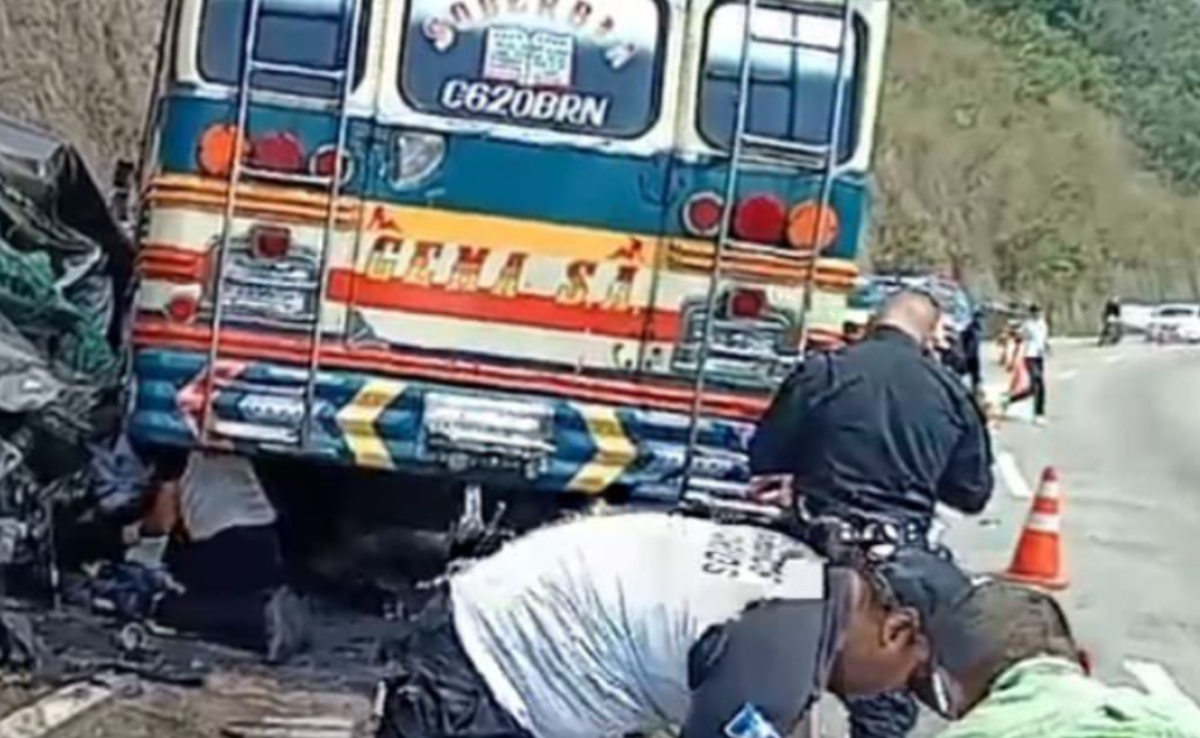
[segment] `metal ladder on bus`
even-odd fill
[[[745,0],[746,10],[742,35],[742,55],[739,61],[735,116],[724,190],[724,207],[715,246],[712,273],[706,298],[701,344],[699,348],[690,412],[688,438],[680,489],[681,500],[686,504],[725,511],[734,515],[775,518],[775,512],[747,502],[747,487],[739,483],[696,479],[694,472],[700,440],[707,365],[722,284],[727,249],[732,239],[733,210],[742,169],[753,165],[790,168],[805,172],[820,171],[818,216],[815,220],[812,244],[823,233],[838,165],[846,90],[845,67],[853,26],[853,0],[841,0],[828,6],[830,15],[840,20],[839,40],[835,48],[809,43],[791,34],[785,37],[761,32],[755,23],[762,0]],[[752,48],[755,44],[778,46],[793,50],[812,49],[836,55],[833,97],[824,144],[815,145],[791,140],[753,134],[748,131],[749,95],[752,83]],[[817,254],[815,248],[805,268],[800,316],[799,350],[802,356],[808,342],[813,280],[816,273]]]
[[[302,422],[295,444],[307,449],[311,443],[320,360],[322,313],[328,285],[328,257],[338,225],[344,161],[349,125],[349,100],[353,92],[363,0],[340,0],[336,13],[340,33],[346,33],[346,60],[340,69],[332,70],[306,65],[271,62],[258,57],[258,39],[266,0],[250,0],[246,11],[245,34],[239,83],[237,88],[235,145],[228,183],[213,295],[212,328],[203,398],[200,434],[201,444],[208,445],[213,423],[215,396],[219,384],[218,369],[221,331],[225,308],[224,287],[228,258],[238,206],[239,189],[245,179],[323,188],[328,197],[326,215],[319,248],[319,279],[312,323],[309,327],[309,348],[303,391],[296,396],[302,404]],[[268,171],[248,166],[241,154],[245,147],[250,109],[256,91],[263,90],[253,84],[258,74],[271,74],[332,83],[337,90],[328,97],[305,97],[323,104],[336,115],[336,145],[333,170],[329,175],[305,174]]]

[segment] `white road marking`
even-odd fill
[[[1055,377],[1057,380],[1062,381],[1070,380],[1079,374],[1078,370],[1070,369],[1058,373]]]
[[[1133,660],[1125,660],[1122,667],[1141,682],[1144,688],[1148,693],[1171,699],[1189,699],[1186,694],[1178,685],[1167,669],[1162,665],[1156,662]]]
[[[1012,496],[1017,499],[1032,499],[1033,491],[1021,471],[1013,454],[1007,451],[1001,451],[996,455],[995,466],[1002,482]]]
[[[4,717],[0,722],[0,738],[41,738],[54,732],[61,726],[113,697],[113,690],[105,686],[82,683],[76,683],[67,686],[52,694],[42,698]]]
[[[1112,354],[1105,357],[1103,362],[1106,364],[1115,364],[1120,362],[1124,360],[1125,356],[1121,354]]]

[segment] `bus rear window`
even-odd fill
[[[659,0],[411,0],[399,80],[402,95],[418,111],[451,117],[495,121],[513,125],[629,139],[646,131],[657,118],[666,9]]]
[[[261,0],[262,14],[260,18],[256,55],[262,61],[335,70],[346,68],[354,0]],[[249,0],[206,0],[203,13],[198,56],[199,71],[206,81],[235,86],[239,81],[244,47]],[[285,74],[259,73],[253,81],[255,87],[288,94],[327,97],[337,95],[341,83]],[[358,52],[355,67],[355,84],[361,82],[366,52],[365,34],[369,26],[370,0],[361,0]]]
[[[747,128],[748,133],[818,145],[829,143],[843,22],[841,17],[810,10],[762,5],[755,10],[753,31],[759,38],[750,42],[750,92],[748,97]],[[738,3],[716,5],[709,18],[699,100],[699,132],[712,144],[722,149],[730,147],[736,112],[739,68],[742,55],[746,5]],[[839,138],[840,160],[848,158],[857,143],[859,85],[866,41],[864,25],[856,23],[848,36],[842,64],[843,82],[843,103]],[[789,39],[802,45],[788,45]]]

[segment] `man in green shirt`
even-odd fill
[[[1111,687],[1089,676],[1087,661],[1075,642],[1068,623],[1058,603],[1047,594],[1008,583],[991,581],[975,586],[961,601],[933,620],[930,631],[937,666],[923,691],[922,699],[956,722],[937,738],[1200,738],[1200,707],[1177,689],[1147,693],[1127,687]]]

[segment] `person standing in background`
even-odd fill
[[[1045,361],[1049,348],[1049,328],[1039,304],[1031,304],[1028,318],[1022,324],[1019,332],[1022,350],[1022,359],[1030,380],[1027,388],[1020,392],[1010,396],[1007,401],[1009,405],[1032,397],[1034,405],[1034,424],[1045,425],[1046,401]]]

